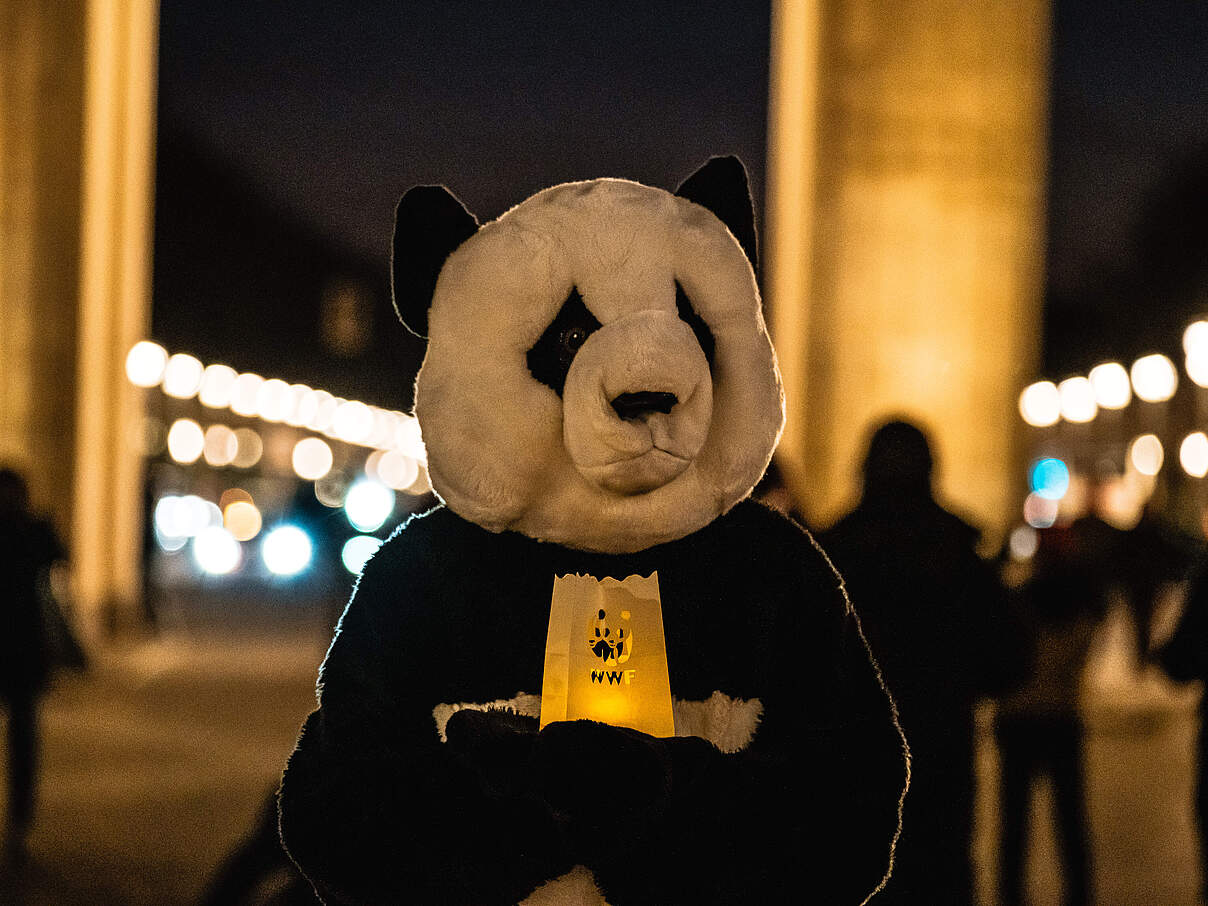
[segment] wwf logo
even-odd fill
[[[588,647],[607,667],[623,664],[631,658],[633,647],[633,635],[630,623],[631,612],[627,610],[613,611],[619,618],[610,620],[605,609],[599,609],[596,618],[589,620],[588,633]]]

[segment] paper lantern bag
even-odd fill
[[[631,727],[659,738],[675,735],[657,571],[647,577],[631,576],[622,581],[611,578],[597,579],[589,574],[555,577],[546,647],[540,725],[563,720],[589,719],[617,726]]]

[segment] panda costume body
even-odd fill
[[[602,179],[547,188],[482,228],[443,187],[417,187],[398,204],[393,261],[395,304],[407,326],[430,341],[415,395],[433,486],[445,505],[405,523],[366,565],[321,670],[319,708],[308,718],[284,776],[280,797],[282,839],[325,903],[647,906],[802,902],[839,906],[864,903],[885,884],[909,765],[893,709],[837,575],[805,531],[747,497],[768,463],[783,424],[783,396],[752,270],[756,239],[745,171],[735,158],[714,158],[672,194],[624,180]],[[590,721],[560,721],[536,730],[553,578],[576,573],[619,579],[658,572],[677,736],[666,739]]]

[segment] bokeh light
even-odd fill
[[[344,401],[336,408],[331,428],[336,437],[350,443],[364,443],[374,430],[374,414],[372,409],[363,403],[355,401]]]
[[[1016,561],[1026,561],[1031,559],[1036,553],[1039,543],[1039,535],[1033,526],[1027,525],[1025,526],[1018,526],[1010,533],[1008,545],[1011,558]]]
[[[1183,333],[1182,344],[1185,354],[1190,358],[1208,356],[1208,321],[1199,320],[1189,325]]]
[[[227,408],[231,403],[232,397],[238,374],[233,368],[220,364],[211,364],[204,369],[198,397],[201,404],[209,408]]]
[[[239,542],[231,533],[221,526],[211,526],[202,530],[192,541],[192,550],[194,562],[201,571],[210,575],[226,575],[237,569],[242,560],[242,548]]]
[[[1134,438],[1129,447],[1128,462],[1135,471],[1143,475],[1150,476],[1158,474],[1164,461],[1164,449],[1160,440],[1155,434],[1144,434]]]
[[[1032,491],[1039,496],[1046,499],[1056,501],[1064,497],[1069,488],[1070,482],[1070,475],[1068,467],[1063,460],[1055,457],[1047,457],[1037,461],[1031,468],[1029,478]]]
[[[1122,364],[1115,362],[1106,362],[1093,367],[1089,373],[1088,378],[1093,388],[1096,403],[1100,408],[1114,410],[1125,408],[1131,400],[1131,385],[1128,373]]]
[[[127,377],[136,386],[147,388],[158,386],[163,378],[168,361],[168,355],[165,349],[157,343],[143,340],[133,344],[127,355],[125,365]]]
[[[1061,399],[1057,386],[1049,381],[1040,381],[1030,385],[1022,391],[1019,401],[1019,410],[1025,422],[1033,427],[1047,427],[1057,423],[1061,414]],[[400,449],[408,449],[401,442]],[[418,425],[414,431],[418,437]]]
[[[196,357],[182,353],[177,353],[168,358],[163,377],[162,386],[163,392],[169,396],[180,399],[190,399],[197,394],[201,386],[204,370],[202,363]]]
[[[251,468],[259,462],[263,453],[263,443],[258,433],[250,428],[243,427],[234,430],[238,446],[238,450],[232,464],[239,468]]]
[[[1094,419],[1098,411],[1095,391],[1089,379],[1080,376],[1063,380],[1058,386],[1061,416],[1071,423],[1087,423]]]
[[[251,540],[260,532],[262,525],[262,517],[260,512],[253,502],[246,500],[235,500],[227,505],[223,510],[223,525],[237,540],[245,542]]]
[[[289,384],[279,379],[273,378],[264,381],[258,389],[257,394],[256,411],[260,418],[270,422],[275,423],[283,421],[290,412],[293,405],[293,395]]]
[[[414,484],[419,476],[419,464],[412,458],[397,450],[385,451],[376,464],[376,477],[388,487],[398,491],[406,491]]]
[[[334,460],[333,454],[329,445],[321,439],[316,437],[308,437],[297,442],[293,448],[292,457],[292,468],[298,476],[307,480],[317,480],[323,477],[331,470]]]
[[[1203,432],[1193,432],[1185,437],[1180,446],[1179,455],[1180,463],[1187,474],[1196,478],[1202,478],[1208,474],[1208,436]]]
[[[205,438],[203,430],[197,422],[190,419],[177,419],[169,429],[167,440],[168,452],[172,459],[181,464],[190,464],[195,462],[202,456],[205,445]]]
[[[1160,402],[1170,399],[1177,389],[1177,371],[1169,358],[1161,354],[1151,354],[1138,359],[1133,363],[1130,374],[1134,392],[1138,398],[1148,402]]]
[[[233,430],[222,424],[215,424],[210,426],[205,430],[203,455],[207,464],[217,467],[227,466],[233,463],[238,453],[238,440]]]
[[[252,417],[258,414],[259,391],[264,382],[262,377],[253,373],[242,373],[237,376],[232,389],[230,409],[238,414],[248,417]]]
[[[380,483],[369,480],[363,480],[356,483],[349,489],[344,502],[345,512],[350,523],[361,532],[372,532],[380,528],[393,511],[395,503],[395,494],[391,489]]]
[[[1028,495],[1024,503],[1023,511],[1025,522],[1033,528],[1048,528],[1055,524],[1059,511],[1059,502],[1054,500],[1043,497],[1034,492]]]
[[[310,563],[313,551],[312,543],[308,535],[299,527],[287,524],[276,527],[267,534],[262,543],[261,554],[264,564],[269,571],[278,576],[293,576],[303,571]]]
[[[341,559],[346,569],[354,575],[359,575],[365,564],[376,552],[381,546],[383,542],[376,537],[365,535],[359,535],[351,538],[343,545],[341,552]]]

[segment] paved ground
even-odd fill
[[[24,877],[0,876],[0,903],[30,906],[169,906],[193,902],[212,869],[250,826],[292,746],[297,728],[313,702],[313,679],[327,639],[322,628],[296,622],[271,634],[247,627],[234,637],[181,627],[154,641],[103,651],[89,675],[61,683],[45,706],[45,751],[40,820],[32,842],[32,860]],[[1196,902],[1195,846],[1189,805],[1194,714],[1192,700],[1154,682],[1107,677],[1092,702],[1088,764],[1099,901],[1104,906],[1193,906]],[[987,743],[979,761],[982,784],[976,852],[982,891],[992,891],[993,865],[995,754]],[[1055,906],[1059,901],[1059,878],[1048,820],[1039,820],[1034,834],[1032,877],[1036,906]]]

